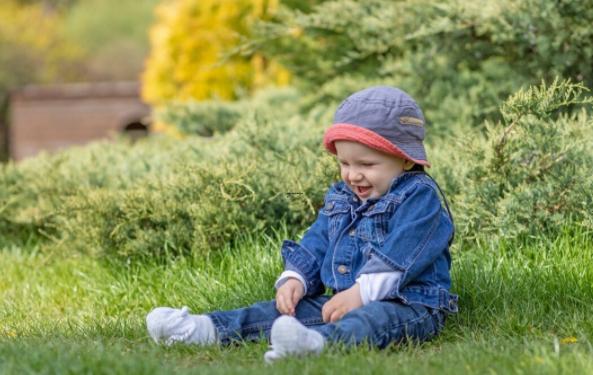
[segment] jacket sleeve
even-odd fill
[[[435,190],[427,184],[419,183],[410,189],[390,219],[388,225],[388,231],[382,246],[371,246],[369,261],[364,265],[359,274],[385,272],[400,272],[401,276],[396,281],[392,290],[387,297],[392,298],[400,297],[400,291],[431,265],[448,247],[449,240],[453,234],[453,224],[443,208]]]
[[[305,282],[306,296],[317,295],[323,293],[324,287],[321,281],[320,270],[329,245],[328,234],[328,216],[320,210],[316,219],[312,225],[305,233],[300,243],[289,240],[285,240],[282,245],[281,252],[284,262],[284,266],[285,270],[294,271],[301,275]]]

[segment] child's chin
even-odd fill
[[[385,193],[377,192],[378,191],[374,191],[365,199],[378,199],[382,197]]]
[[[367,199],[375,198],[375,193],[371,192],[368,194],[362,194],[364,195],[357,194],[358,198],[364,201],[369,200]]]

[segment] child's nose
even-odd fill
[[[351,170],[349,173],[349,177],[350,181],[359,181],[362,179],[362,175],[359,171],[355,170]]]

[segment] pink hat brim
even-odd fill
[[[391,142],[373,131],[351,124],[341,123],[337,123],[328,128],[324,135],[323,142],[326,149],[333,154],[337,153],[334,142],[340,140],[355,141],[377,150],[393,155],[400,158],[412,161],[417,164],[430,167],[429,161],[415,159],[411,157]]]

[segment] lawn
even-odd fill
[[[485,243],[469,247],[459,244],[454,248],[453,290],[460,295],[460,313],[450,317],[444,333],[435,340],[421,345],[409,344],[391,347],[385,350],[329,348],[321,356],[286,360],[273,365],[264,365],[263,356],[267,343],[242,343],[224,348],[188,346],[161,347],[151,341],[145,329],[144,320],[146,314],[154,305],[188,306],[195,312],[232,308],[274,297],[273,282],[282,268],[278,249],[285,232],[272,237],[244,238],[236,248],[227,248],[210,258],[196,259],[184,258],[164,264],[118,264],[88,257],[47,253],[35,245],[5,247],[0,253],[0,373],[104,373],[108,374],[129,373],[212,373],[216,374],[255,373],[399,373],[479,373],[522,374],[593,373],[593,239],[590,233],[570,229],[555,239],[532,240],[527,244]]]

